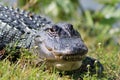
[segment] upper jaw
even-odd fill
[[[36,48],[39,54],[39,58],[40,57],[46,60],[53,61],[80,61],[84,58],[88,51],[87,47],[83,44],[82,45],[81,43],[82,47],[73,45],[70,46],[72,47],[62,47],[55,49],[57,48],[53,48],[58,45],[49,46],[51,47],[47,46],[46,45],[43,41],[42,43],[38,42],[40,40],[36,41],[35,40],[35,45],[39,46]],[[51,45],[53,44],[49,44],[47,45]]]
[[[87,53],[88,52],[85,52],[81,54],[79,53],[80,54],[75,54],[66,52],[65,54],[65,52],[60,54],[56,54],[56,52],[54,51],[50,51],[50,52],[54,57],[54,59],[47,58],[46,60],[53,61],[63,61],[67,62],[76,61],[80,61],[84,59]]]
[[[53,66],[58,69],[61,70],[66,71],[70,71],[75,70],[79,68],[80,68],[81,65],[83,60],[86,56],[84,53],[84,55],[72,54],[69,54],[65,55],[53,55],[56,57],[53,59],[46,59],[48,64],[49,62],[51,65],[52,66]],[[53,53],[52,52],[52,54],[53,54]]]

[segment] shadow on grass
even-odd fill
[[[87,77],[89,78],[93,76],[99,79],[103,77],[103,71],[104,69],[101,63],[95,59],[93,58],[87,57],[83,60],[82,65],[79,69],[72,71],[67,71],[62,74],[61,72],[60,75],[60,76],[64,75],[68,75],[74,79],[75,80],[83,80],[83,76],[84,77],[88,78]]]

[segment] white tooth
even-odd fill
[[[67,58],[69,59],[69,55]]]
[[[56,59],[60,59],[60,57],[59,56],[55,56]]]
[[[64,56],[60,56],[60,59],[64,58],[62,57]]]
[[[69,60],[71,57],[72,56],[69,56]]]
[[[68,58],[69,59],[70,59],[69,55]]]
[[[69,59],[69,55],[67,58]]]

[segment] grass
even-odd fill
[[[92,54],[90,55],[93,56],[97,58],[99,60],[100,60],[104,67],[104,74],[103,78],[105,78],[102,80],[114,80],[118,79],[119,80],[120,79],[119,75],[120,77],[120,65],[119,67],[120,61],[120,55],[119,50],[116,46],[111,49],[112,50],[106,50],[108,49],[100,46],[97,47],[99,48],[97,48],[93,51],[92,51],[88,54]]]

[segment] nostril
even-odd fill
[[[88,48],[83,44],[76,44],[77,47],[84,50],[84,51],[88,51]]]
[[[77,44],[76,42],[76,47],[82,48],[83,47],[85,46],[82,44]]]
[[[83,47],[74,47],[73,49],[73,53],[83,55],[87,53],[88,51],[88,49]]]

